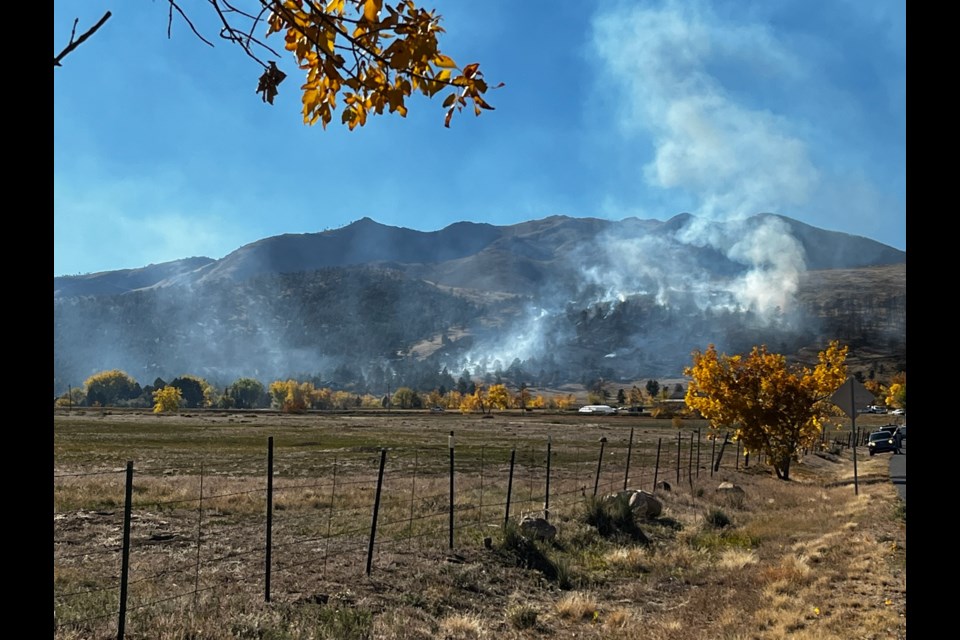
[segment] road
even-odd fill
[[[889,471],[891,480],[894,484],[898,491],[900,497],[906,504],[906,439],[904,439],[901,448],[902,454],[899,455],[895,454],[891,455]]]

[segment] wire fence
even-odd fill
[[[629,489],[655,493],[676,486],[675,490],[725,466],[738,468],[763,462],[744,456],[740,444],[723,437],[707,441],[698,430],[639,443],[631,430],[628,442],[608,442],[604,437],[592,447],[545,442],[517,447],[482,443],[456,444],[452,431],[447,446],[389,447],[346,451],[319,447],[275,450],[273,437],[268,438],[264,456],[226,474],[198,468],[171,470],[164,466],[101,471],[54,475],[54,631],[103,634],[105,630],[123,640],[127,615],[180,611],[203,598],[257,597],[268,603],[275,594],[309,594],[387,568],[405,565],[411,556],[441,557],[483,545],[508,522],[532,515],[548,520],[575,516],[587,499]],[[298,473],[297,460],[307,461],[318,477],[305,477]]]

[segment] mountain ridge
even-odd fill
[[[430,272],[425,266],[459,262],[489,252],[482,260],[489,263],[494,256],[512,255],[549,266],[560,256],[603,233],[611,233],[621,224],[630,237],[640,234],[662,237],[677,233],[699,218],[683,212],[665,221],[629,217],[616,221],[590,217],[580,218],[559,215],[503,226],[462,221],[435,231],[422,231],[384,225],[366,216],[341,228],[316,233],[284,234],[267,237],[242,246],[218,260],[205,257],[186,258],[135,269],[107,271],[77,276],[54,276],[54,296],[91,295],[118,293],[168,284],[187,284],[224,278],[236,281],[267,273],[291,273],[325,268],[377,264],[407,265],[417,273]],[[820,229],[778,214],[762,213],[749,217],[747,221],[762,221],[773,218],[784,222],[803,247],[809,270],[853,268],[906,262],[906,252],[864,237]]]
[[[244,375],[270,379],[320,376],[352,390],[396,388],[400,382],[423,390],[450,383],[448,370],[541,384],[681,375],[692,351],[714,343],[722,352],[739,353],[761,343],[801,359],[833,338],[902,369],[906,358],[906,253],[866,238],[822,230],[776,214],[762,214],[743,220],[720,223],[681,213],[668,220],[549,217],[506,226],[461,221],[432,233],[392,227],[364,218],[342,228],[314,234],[284,234],[249,243],[218,260],[197,257],[130,270],[54,278],[55,393],[79,384],[97,370],[120,368],[145,381],[190,373],[226,383]]]

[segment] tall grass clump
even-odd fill
[[[705,524],[714,529],[722,529],[732,525],[732,521],[728,515],[723,510],[716,508],[712,508],[707,513],[705,517]]]
[[[505,615],[507,620],[513,628],[520,630],[533,628],[537,625],[538,614],[537,610],[532,606],[525,604],[513,604],[506,609]]]
[[[630,541],[647,543],[649,540],[636,523],[635,514],[629,503],[629,498],[625,495],[617,495],[599,498],[595,497],[587,498],[584,504],[581,519],[584,523],[596,528],[599,534],[605,538],[612,539],[626,539]]]
[[[535,541],[528,538],[523,535],[518,524],[513,521],[508,521],[504,527],[499,550],[512,559],[518,567],[540,571],[544,576],[551,580],[556,580],[558,576],[558,567],[548,556],[542,547]]]

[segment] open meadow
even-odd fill
[[[642,638],[651,640],[886,639],[906,638],[906,510],[888,476],[889,455],[867,456],[866,447],[857,448],[856,485],[848,425],[830,429],[819,448],[792,465],[790,481],[779,481],[759,455],[748,459],[737,443],[713,437],[704,421],[510,411],[487,416],[413,411],[287,414],[259,411],[185,411],[178,415],[92,409],[54,412],[54,637],[61,640],[118,637],[148,640],[224,639]],[[625,489],[649,491],[663,508],[638,514],[602,497]],[[525,515],[545,517],[556,536],[540,541],[522,536],[516,524]],[[887,416],[862,416],[856,422],[864,430],[890,422]]]

